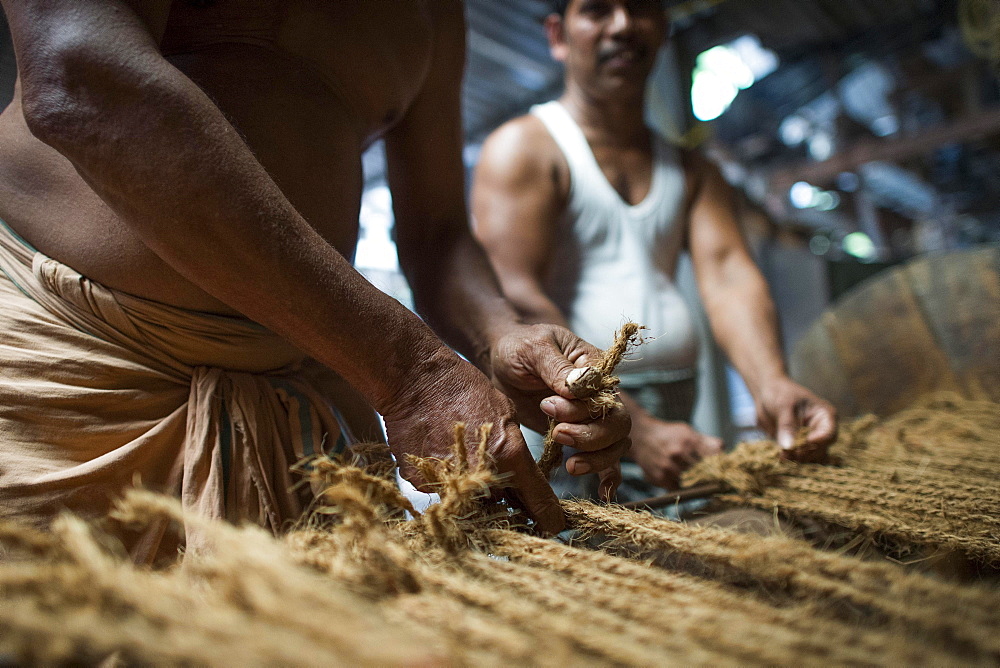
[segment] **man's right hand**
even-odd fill
[[[518,498],[543,533],[556,534],[564,529],[565,519],[557,498],[534,461],[520,431],[512,402],[495,388],[485,375],[450,351],[443,351],[423,366],[422,374],[407,391],[398,394],[392,408],[383,411],[389,445],[398,463],[401,475],[423,491],[435,491],[424,486],[425,482],[407,459],[406,454],[444,458],[450,457],[454,423],[461,422],[468,424],[467,449],[473,459],[477,442],[475,434],[479,426],[489,423],[493,424],[488,446],[493,468],[504,478],[504,486],[513,487]]]
[[[677,489],[680,485],[680,477],[683,472],[702,459],[721,452],[723,444],[722,439],[700,433],[684,422],[669,422],[650,417],[638,418],[633,414],[634,425],[632,432],[633,445],[630,454],[641,467],[649,483],[668,489]]]
[[[574,475],[596,473],[599,477],[599,498],[610,501],[621,481],[620,459],[629,449],[630,416],[624,406],[617,406],[600,415],[593,415],[586,401],[575,398],[567,383],[569,372],[600,358],[600,351],[563,327],[541,323],[535,325],[515,327],[506,335],[498,339],[491,351],[490,370],[494,384],[516,403],[518,421],[540,433],[545,433],[549,419],[556,421],[552,433],[555,443],[575,447],[579,451],[566,462],[567,471]]]

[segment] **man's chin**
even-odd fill
[[[647,76],[638,77],[632,72],[624,72],[616,74],[609,73],[601,79],[598,87],[604,95],[618,97],[622,96],[626,97],[636,95],[641,95],[645,92]]]
[[[644,86],[653,69],[653,63],[645,61],[624,61],[619,63],[612,61],[601,66],[600,76],[609,81],[614,81],[616,85],[627,85]]]

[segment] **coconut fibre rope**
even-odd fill
[[[940,582],[886,563],[871,563],[815,550],[804,542],[783,538],[764,538],[671,522],[617,507],[578,502],[564,503],[570,522],[601,549],[585,549],[527,535],[511,528],[514,518],[486,496],[493,479],[484,448],[489,429],[456,429],[452,458],[418,462],[443,497],[435,512],[416,513],[389,483],[384,461],[318,460],[308,473],[327,490],[308,521],[279,540],[256,528],[185,517],[176,501],[144,491],[131,491],[113,512],[116,521],[134,529],[195,521],[205,543],[169,569],[137,568],[100,527],[66,515],[45,532],[9,524],[0,525],[0,597],[0,654],[23,663],[95,662],[110,656],[127,663],[410,665],[414,664],[637,665],[680,663],[695,665],[1000,664],[998,596],[991,590]],[[403,510],[411,510],[413,520],[400,519]]]
[[[642,343],[641,330],[645,328],[629,320],[616,333],[612,344],[591,367],[577,369],[567,378],[569,388],[576,396],[586,402],[591,415],[603,417],[610,410],[621,405],[616,392],[621,379],[613,374],[614,370],[629,353]],[[553,472],[563,462],[563,446],[553,440],[553,430],[557,423],[551,418],[543,442],[543,452],[537,463],[545,478],[549,481]]]
[[[795,464],[781,459],[775,444],[765,441],[740,445],[733,453],[705,460],[685,475],[686,484],[715,481],[727,483],[736,493],[718,499],[725,505],[747,505],[800,518],[811,518],[921,552],[955,551],[976,560],[1000,566],[1000,404],[969,400],[950,394],[936,394],[882,422],[869,415],[843,427],[837,443],[831,448],[831,464]]]

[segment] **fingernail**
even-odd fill
[[[778,443],[781,448],[785,450],[791,450],[794,446],[794,438],[791,433],[786,431],[787,432],[780,432],[778,435]]]
[[[573,471],[573,475],[582,475],[591,472],[591,466],[585,462],[579,462],[574,462]]]
[[[556,407],[555,403],[552,399],[548,398],[542,401],[540,407],[543,412],[547,415],[551,417],[556,417]]]
[[[553,440],[557,443],[568,446],[572,446],[575,444],[575,440],[573,436],[566,432],[561,431],[554,434]]]

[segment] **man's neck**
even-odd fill
[[[580,127],[590,142],[620,146],[644,144],[648,141],[649,132],[644,119],[644,95],[624,96],[614,99],[599,99],[589,94],[568,80],[566,89],[559,101],[567,110]]]

